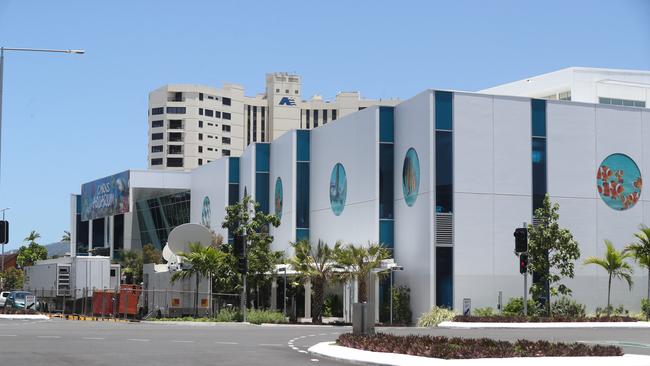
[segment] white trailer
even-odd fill
[[[180,279],[174,282],[171,281],[172,274],[179,269],[171,268],[166,264],[145,264],[143,267],[143,277],[144,277],[141,303],[147,312],[153,316],[161,315],[167,317],[173,317],[191,315],[195,314],[196,286],[196,277]],[[205,278],[201,278],[199,284],[199,294],[198,315],[208,315],[212,304],[209,280]]]
[[[120,264],[111,264],[109,257],[101,256],[77,256],[73,257],[63,257],[41,261],[37,261],[34,265],[25,267],[24,289],[32,292],[40,297],[52,298],[57,297],[67,297],[71,299],[79,299],[85,297],[91,297],[94,289],[114,289],[119,286],[120,272]]]

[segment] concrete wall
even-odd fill
[[[275,207],[276,195],[275,189],[278,178],[282,181],[282,207],[280,225],[276,228],[271,228],[270,233],[274,238],[272,245],[272,250],[286,250],[286,256],[291,256],[292,254],[290,243],[295,241],[296,235],[296,175],[296,133],[295,130],[281,136],[272,143],[270,150],[269,212],[269,213],[278,214]]]
[[[226,214],[225,208],[228,204],[228,170],[229,168],[228,159],[220,159],[198,168],[192,171],[191,200],[191,207],[190,222],[195,223],[202,223],[202,218],[204,202],[206,196],[209,200],[209,208],[210,214],[209,227],[216,233],[222,235],[224,242],[228,242],[227,230],[222,228],[222,223]]]

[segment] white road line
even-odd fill
[[[90,340],[103,340],[106,338],[96,337],[83,337],[83,339]]]
[[[44,336],[37,336],[37,338],[61,338],[60,336],[46,335]]]
[[[307,351],[303,350],[298,350],[298,352],[303,353],[309,353]]]
[[[314,358],[313,358],[311,359],[310,360],[310,361],[315,362],[319,362],[319,360]]]
[[[0,334],[0,337],[15,337],[18,335],[4,334]]]
[[[133,341],[148,342],[151,340],[149,339],[128,339],[126,340]]]
[[[236,345],[240,343],[235,342],[222,342],[218,341],[214,343],[218,344],[231,345]]]
[[[194,341],[188,340],[173,340],[170,342],[179,343],[194,343]]]
[[[320,333],[319,336],[325,336],[328,334],[326,333]]]
[[[259,344],[259,346],[267,346],[280,347],[283,345],[281,344],[268,344],[262,343],[264,344]]]
[[[314,334],[310,334],[312,335],[308,335],[307,337],[313,337],[317,335]]]

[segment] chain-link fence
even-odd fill
[[[240,303],[240,294],[216,293],[165,289],[143,290],[139,286],[129,285],[121,285],[120,287],[99,289],[95,288],[58,289],[54,288],[27,288],[23,290],[30,292],[36,296],[36,310],[47,313],[56,314],[70,314],[104,318],[143,319],[166,317],[199,316],[213,316],[223,309],[239,309]]]

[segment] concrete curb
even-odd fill
[[[47,320],[51,319],[48,316],[40,314],[0,314],[0,319],[19,320]]]
[[[640,328],[645,328],[650,329],[650,322],[638,321],[640,322],[523,322],[519,323],[473,322],[463,322],[443,321],[438,326],[439,328],[460,329],[482,329],[492,328],[509,329],[532,329],[536,328],[540,329],[559,328]]]
[[[636,366],[646,366],[650,364],[650,356],[640,355],[631,355],[604,357],[533,357],[511,358],[494,358],[451,360],[414,356],[401,354],[365,351],[336,345],[332,342],[322,342],[312,346],[308,350],[312,355],[349,363],[366,365],[411,366],[438,366],[442,365],[481,366],[539,366],[552,364],[556,366],[609,366],[613,365]]]
[[[177,325],[200,326],[225,326],[230,325],[245,326],[249,326],[254,325],[247,322],[210,322],[206,321],[206,322],[182,321],[141,321],[140,323],[148,324],[165,325]]]

